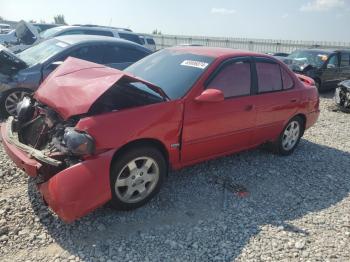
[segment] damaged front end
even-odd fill
[[[334,95],[335,102],[339,109],[344,112],[349,113],[350,113],[350,80],[346,80],[338,84],[338,86],[335,91],[335,97]]]
[[[45,182],[57,173],[77,163],[81,160],[81,156],[86,155],[92,155],[94,152],[94,139],[86,133],[75,131],[74,128],[79,119],[77,118],[71,118],[65,121],[55,112],[46,106],[41,104],[30,97],[26,97],[18,104],[17,111],[17,116],[9,118],[6,123],[7,137],[7,142],[15,146],[40,163],[40,167],[37,171],[33,176],[37,177],[37,183],[41,183]]]
[[[69,222],[81,217],[107,202],[111,199],[110,182],[110,166],[118,146],[111,146],[101,143],[101,136],[95,133],[91,137],[89,126],[79,127],[79,122],[89,119],[92,126],[97,124],[93,119],[105,114],[110,116],[126,109],[144,106],[167,101],[166,95],[157,87],[143,80],[127,74],[121,71],[69,57],[65,62],[48,77],[34,95],[25,97],[17,106],[17,115],[8,119],[6,123],[1,126],[1,135],[4,149],[16,165],[30,176],[34,178],[45,201],[62,220]]]

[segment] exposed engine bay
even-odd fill
[[[74,116],[64,120],[52,109],[29,96],[25,97],[17,106],[17,115],[11,123],[11,129],[13,140],[17,147],[21,147],[25,151],[41,162],[45,172],[41,172],[49,175],[46,180],[58,172],[83,160],[85,156],[93,155],[95,151],[95,140],[86,132],[78,131],[74,128],[81,118],[129,108],[142,106],[160,102],[165,100],[162,97],[155,93],[150,92],[147,88],[133,83],[119,83],[112,87],[93,104],[88,112],[82,115]]]
[[[335,96],[334,98],[337,105],[341,111],[348,113],[350,113],[350,80],[347,80],[340,83],[339,84],[335,92]]]

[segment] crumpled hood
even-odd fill
[[[63,119],[67,119],[72,116],[87,113],[96,100],[117,82],[123,79],[133,82],[142,82],[154,91],[160,94],[164,97],[165,95],[163,91],[158,87],[148,82],[119,70],[111,68],[98,64],[70,57],[51,74],[46,79],[41,85],[34,95],[35,99],[50,107],[60,114]]]

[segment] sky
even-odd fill
[[[235,37],[251,38],[332,41],[350,42],[349,26],[350,22],[350,0],[215,0],[178,0],[174,1],[154,0],[101,0],[97,1],[87,0],[0,0],[0,16],[9,20],[31,20],[52,22],[55,15],[63,14],[67,23],[72,24],[97,24],[131,28],[134,32],[151,33],[155,28],[165,34],[208,36]]]

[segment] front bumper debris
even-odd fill
[[[58,164],[55,160],[44,155],[39,151],[25,145],[19,142],[14,132],[12,132],[13,118],[11,118],[1,126],[1,133],[3,146],[8,155],[16,165],[30,176],[36,178],[38,188],[45,202],[64,222],[71,222],[83,216],[106,203],[111,199],[110,178],[110,165],[116,150],[111,150],[94,156],[58,172],[46,181],[40,179],[43,171],[42,167],[46,162]]]
[[[22,143],[18,140],[18,137],[12,130],[14,118],[10,116],[6,122],[6,127],[7,137],[5,137],[5,138],[9,144],[13,145],[19,149],[20,149],[28,154],[28,158],[34,158],[44,163],[57,167],[61,165],[62,163],[61,161],[51,158],[47,156],[40,151]]]

